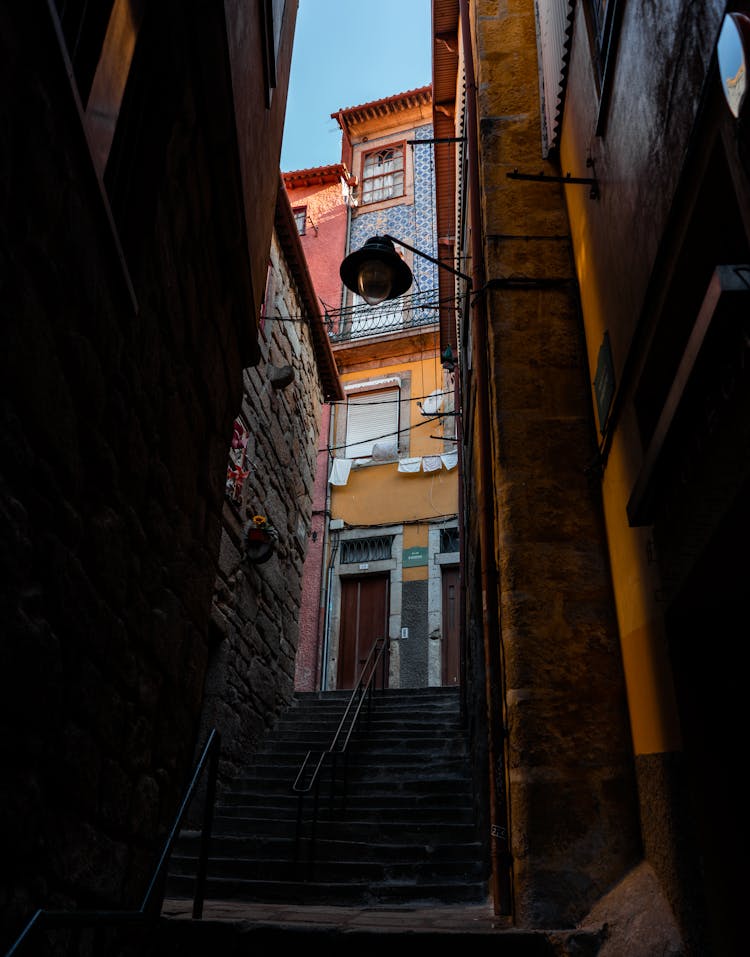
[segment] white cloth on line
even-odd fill
[[[382,462],[393,461],[397,456],[397,444],[396,440],[386,440],[388,441],[374,443],[372,450],[371,457],[373,462]]]
[[[419,472],[421,467],[421,457],[408,458],[400,459],[398,465],[398,472],[414,473]]]
[[[443,465],[441,455],[431,455],[429,456],[424,456],[422,460],[422,467],[424,472],[433,472],[441,469]]]
[[[331,472],[329,478],[329,483],[333,485],[342,486],[347,484],[352,465],[352,460],[341,458],[334,458],[332,463]]]
[[[458,458],[458,454],[457,450],[452,452],[444,453],[440,456],[444,467],[449,470],[453,469],[457,464]]]

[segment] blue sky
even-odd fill
[[[340,159],[340,127],[329,115],[340,109],[362,104],[426,85],[431,82],[431,0],[299,0],[281,162],[283,172],[338,163]]]

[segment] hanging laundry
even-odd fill
[[[444,466],[448,471],[456,467],[458,459],[458,451],[451,451],[453,452],[443,453],[440,457]]]
[[[429,456],[424,456],[422,460],[422,468],[424,472],[433,472],[441,469],[443,465],[441,455],[431,455]]]
[[[399,460],[398,469],[399,472],[410,473],[417,473],[420,471],[421,463],[421,457],[414,457],[410,458],[406,458]]]
[[[374,443],[371,454],[371,458],[373,462],[392,462],[397,456],[397,441],[394,439]]]
[[[443,408],[444,400],[444,393],[440,390],[436,390],[431,393],[424,399],[421,405],[422,414],[431,416],[438,415]]]
[[[352,459],[334,458],[329,479],[329,484],[340,486],[344,486],[347,484],[352,465]]]

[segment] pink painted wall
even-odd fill
[[[339,266],[344,256],[347,230],[347,208],[344,202],[340,180],[333,172],[317,176],[311,169],[307,185],[302,173],[286,174],[284,179],[292,209],[306,205],[308,215],[305,234],[301,236],[302,246],[316,293],[321,301],[334,309],[340,309],[341,289]],[[317,468],[313,492],[313,512],[311,529],[303,572],[299,628],[299,639],[295,669],[295,691],[320,691],[321,654],[323,635],[324,609],[321,605],[323,577],[325,573],[324,558],[327,482],[329,466],[328,446],[331,405],[325,405],[322,412]]]

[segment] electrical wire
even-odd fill
[[[362,441],[372,442],[374,443],[386,438],[391,438],[410,431],[416,428],[429,424],[433,424],[435,419],[440,415],[435,416],[431,416],[423,421],[401,429],[395,430],[379,436],[368,437]],[[349,443],[335,446],[328,446],[327,448],[329,455],[333,452],[342,449],[346,449]]]

